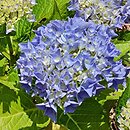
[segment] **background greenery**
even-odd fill
[[[20,88],[18,73],[16,66],[16,62],[20,54],[20,51],[18,45],[21,42],[26,42],[29,38],[30,40],[35,36],[33,31],[43,24],[47,24],[51,20],[58,19],[62,20],[66,20],[68,16],[73,16],[74,12],[68,12],[67,7],[70,0],[37,0],[37,4],[33,7],[33,12],[36,18],[36,22],[30,24],[25,17],[24,17],[15,24],[16,31],[12,32],[7,35],[6,32],[5,25],[0,26],[0,130],[44,130],[42,129],[51,130],[53,126],[55,130],[62,129],[66,128],[60,127],[50,123],[50,119],[46,116],[44,116],[44,112],[36,108],[35,103],[37,99],[35,99],[26,94],[25,91]],[[58,117],[57,123],[67,128],[65,129],[76,130],[110,130],[110,126],[109,113],[113,106],[114,108],[117,103],[117,115],[119,115],[120,111],[122,105],[125,105],[127,99],[130,98],[130,79],[127,79],[127,87],[125,90],[121,85],[118,92],[116,92],[112,89],[107,89],[103,91],[98,95],[92,98],[86,99],[80,107],[78,107],[76,111],[72,114],[68,114],[64,115],[63,110],[58,109]],[[118,32],[120,36],[112,40],[116,46],[121,52],[120,56],[115,58],[115,60],[122,59],[125,66],[130,66],[130,31],[122,31]]]

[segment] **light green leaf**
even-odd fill
[[[48,119],[47,117],[43,116],[44,112],[36,108],[35,104],[31,101],[31,97],[30,97],[25,93],[23,91],[19,91],[19,93],[15,93],[15,92],[7,87],[3,86],[0,86],[0,95],[1,93],[0,100],[0,130],[15,130],[24,129],[24,128],[29,130],[31,127],[31,129],[36,128],[41,128],[46,127]],[[39,124],[43,124],[41,125],[39,127]]]
[[[13,70],[8,76],[8,81],[13,82],[18,82],[19,80],[18,74],[17,70]]]
[[[57,3],[57,5],[59,9],[59,11],[61,15],[62,19],[66,19],[68,17],[68,13],[69,13],[67,9],[67,8],[69,4],[70,0],[55,0]]]
[[[118,44],[115,44],[116,48],[120,50],[121,54],[117,57],[116,56],[115,60],[118,60],[123,56],[129,51],[130,51],[130,41],[119,41]]]
[[[0,67],[3,67],[6,63],[6,58],[4,58],[0,60]]]
[[[23,127],[30,126],[32,125],[32,121],[28,118],[28,116],[24,111],[24,110],[21,106],[20,102],[20,98],[17,97],[15,92],[11,90],[8,88],[1,86],[0,87],[2,87],[1,91],[0,92],[1,96],[0,97],[0,130],[18,130],[18,129]]]
[[[28,22],[26,18],[24,16],[22,19],[21,17],[21,21],[20,19],[15,25],[16,33],[16,38],[18,42],[21,42],[25,40],[25,41],[29,38],[29,34],[32,30],[31,31],[32,27],[32,23]]]
[[[36,19],[35,26],[36,26],[38,25],[36,24],[41,24],[39,25],[38,26],[39,26],[46,23],[47,23],[51,20],[58,19],[66,19],[68,16],[67,11],[68,13],[67,8],[67,2],[68,4],[70,0],[37,0],[37,4],[38,5],[34,6],[33,11],[35,15]]]
[[[11,81],[7,78],[10,78],[6,75],[4,76],[0,76],[0,84],[4,84],[2,85],[6,86],[15,91],[16,91],[20,90],[16,87],[15,88],[16,83],[14,79],[14,81]]]
[[[36,19],[36,23],[38,23],[43,19],[45,18],[48,19],[52,16],[53,12],[53,10],[54,0],[37,0],[37,4],[38,5],[34,6],[33,11],[35,15]]]

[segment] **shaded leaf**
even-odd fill
[[[6,25],[4,24],[2,25],[0,25],[0,38],[5,36],[6,34]]]
[[[118,117],[121,111],[122,106],[125,106],[127,101],[130,97],[130,78],[128,78],[127,81],[127,87],[120,98],[119,99],[118,104],[116,110],[116,116]]]
[[[20,98],[17,98],[17,97],[13,91],[11,91],[7,88],[3,87],[3,91],[2,89],[1,94],[2,96],[0,98],[1,103],[0,104],[0,130],[18,130],[18,129],[23,127],[30,126],[32,125],[32,121],[28,118],[28,115],[24,112],[22,107],[21,106],[20,102]]]
[[[7,46],[6,37],[1,37],[0,40],[0,52],[6,51],[5,50]]]
[[[107,130],[105,129],[109,130],[109,124],[106,118],[104,117],[106,116],[103,110],[103,107],[98,103],[99,102],[93,99],[95,98],[90,98],[83,102],[83,104],[78,108],[77,109],[73,114],[68,114],[64,115],[62,110],[58,111],[61,113],[58,116],[58,123],[63,124],[69,129],[72,130],[86,130],[84,129],[91,130],[97,130],[95,129],[102,130]]]
[[[59,108],[58,115],[58,124],[62,124],[66,127],[71,130],[106,130],[110,130],[109,123],[109,112],[112,106],[116,104],[115,103],[117,100],[121,95],[123,91],[123,90],[118,91],[120,92],[115,92],[111,89],[107,89],[103,91],[97,96],[92,98],[87,99],[83,102],[81,106],[79,106],[75,112],[71,114],[66,114],[65,116],[63,110]]]
[[[25,92],[21,90],[17,93],[7,87],[3,86],[0,86],[0,95],[1,93],[0,100],[0,130],[17,130],[21,129],[22,130],[23,128],[28,129],[36,128],[36,129],[45,127],[48,125],[47,120],[48,122],[48,118],[43,116],[44,112],[36,108],[35,104],[32,102],[31,97],[28,96]]]

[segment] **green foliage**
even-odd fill
[[[33,125],[32,124],[32,122],[28,117],[26,113],[21,106],[20,101],[20,99],[17,99],[15,94],[10,90],[7,88],[3,87],[1,91],[1,95],[2,95],[0,98],[1,102],[0,107],[0,125],[1,123],[0,128],[2,130],[19,130],[17,129],[24,127]]]
[[[0,79],[0,130],[16,130],[25,128],[28,129],[38,129],[38,130],[47,126],[49,122],[48,117],[46,117],[44,116],[44,112],[36,108],[35,104],[33,102],[32,98],[28,96],[25,92],[18,87],[18,80],[19,82],[18,74],[16,70],[10,70],[9,74],[4,76],[1,76]]]
[[[119,40],[130,41],[130,31],[120,31],[122,32],[117,32],[118,34],[118,38],[117,39]]]
[[[115,58],[115,60],[118,60],[122,57],[127,54],[128,51],[129,53],[130,49],[130,41],[124,41],[120,40],[122,41],[115,40],[114,42],[117,49],[119,49],[121,53],[118,57]]]
[[[37,4],[33,8],[33,12],[37,20],[33,23],[28,22],[26,18],[22,17],[15,25],[15,31],[8,34],[6,34],[6,28],[5,24],[0,26],[0,130],[43,130],[43,128],[47,127],[50,121],[44,114],[44,112],[36,108],[35,102],[40,99],[30,97],[29,95],[24,92],[20,86],[19,82],[18,71],[14,69],[16,66],[16,62],[19,57],[20,53],[18,45],[21,42],[26,42],[29,38],[29,40],[33,39],[34,35],[33,30],[36,30],[39,26],[47,24],[50,20],[58,19],[60,20],[64,19],[66,20],[69,16],[73,16],[73,12],[69,12],[67,9],[68,4],[71,0],[36,0]],[[109,113],[110,109],[114,106],[118,99],[119,101],[117,109],[117,116],[120,112],[120,108],[125,105],[126,101],[130,96],[130,78],[127,81],[127,87],[124,93],[121,89],[117,92],[115,92],[111,89],[107,89],[101,92],[98,96],[91,98],[85,100],[79,108],[72,114],[66,114],[65,116],[63,111],[60,107],[58,110],[58,124],[63,125],[67,128],[71,130],[110,130],[109,123]],[[123,59],[123,63],[125,61],[125,65],[129,66],[129,61],[126,62],[125,58],[128,60],[127,54],[130,52],[130,32],[120,32],[119,37],[113,40],[116,46],[121,52],[121,54],[115,60]],[[119,98],[122,94],[122,97],[119,99]]]
[[[71,130],[110,130],[109,121],[109,112],[113,105],[114,107],[115,103],[117,100],[121,95],[123,90],[120,89],[118,92],[114,92],[113,90],[107,89],[103,91],[97,96],[92,98],[90,98],[85,100],[80,107],[78,107],[74,113],[70,114],[66,114],[65,116],[63,110],[59,108],[58,115],[58,122],[59,124],[63,124],[66,127]]]
[[[19,43],[23,41],[25,41],[30,38],[30,34],[32,30],[33,23],[28,22],[26,18],[27,17],[23,17],[22,19],[18,21],[15,25],[15,30],[16,28],[15,32],[16,30],[16,39]]]
[[[29,40],[27,39],[32,39],[34,37],[33,30],[37,29],[40,26],[49,22],[50,20],[55,19],[66,19],[68,17],[67,4],[71,0],[61,0],[63,1],[59,0],[37,0],[37,4],[33,7],[33,12],[35,15],[36,21],[33,23],[28,22],[26,18],[24,17],[15,24],[16,32],[15,40],[19,43],[25,41]]]
[[[24,92],[21,90],[16,92],[3,85],[0,85],[0,120],[0,129],[3,130],[17,130],[23,128],[29,129],[32,128],[43,128],[47,126],[49,122],[47,117],[43,116],[44,115],[43,111],[41,111],[38,109],[36,107],[29,96]]]
[[[65,19],[67,16],[67,2],[68,4],[70,0],[43,0],[45,1],[41,0],[37,0],[37,4],[34,8],[34,11],[33,11],[36,17],[36,23],[34,24],[37,24],[45,20],[49,21],[53,19]]]
[[[6,28],[5,23],[4,25],[0,25],[0,38],[4,36],[5,36],[6,30]]]
[[[122,59],[123,59],[123,63],[127,66],[130,66],[130,55],[129,57],[130,49],[130,31],[120,31],[122,32],[118,32],[118,37],[117,38],[112,40],[113,43],[115,44],[116,48],[120,50],[121,54],[117,57],[115,59],[116,61]]]
[[[122,106],[125,106],[127,101],[130,97],[130,78],[128,78],[127,81],[127,86],[121,97],[119,99],[118,104],[116,110],[116,116],[118,117],[120,114]]]
[[[1,52],[5,51],[6,45],[7,47],[7,42],[5,42],[6,39],[5,35],[4,37],[0,37],[0,52]]]

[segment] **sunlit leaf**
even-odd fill
[[[24,128],[33,128],[35,125],[33,124],[36,124],[36,129],[37,128],[39,127],[40,128],[38,124],[42,124],[41,128],[46,127],[47,124],[46,123],[48,120],[48,118],[43,116],[43,111],[38,110],[34,104],[31,100],[32,99],[28,96],[23,91],[19,91],[18,95],[17,93],[16,93],[12,90],[7,87],[3,86],[0,86],[0,95],[1,93],[0,100],[0,130],[16,130]]]

